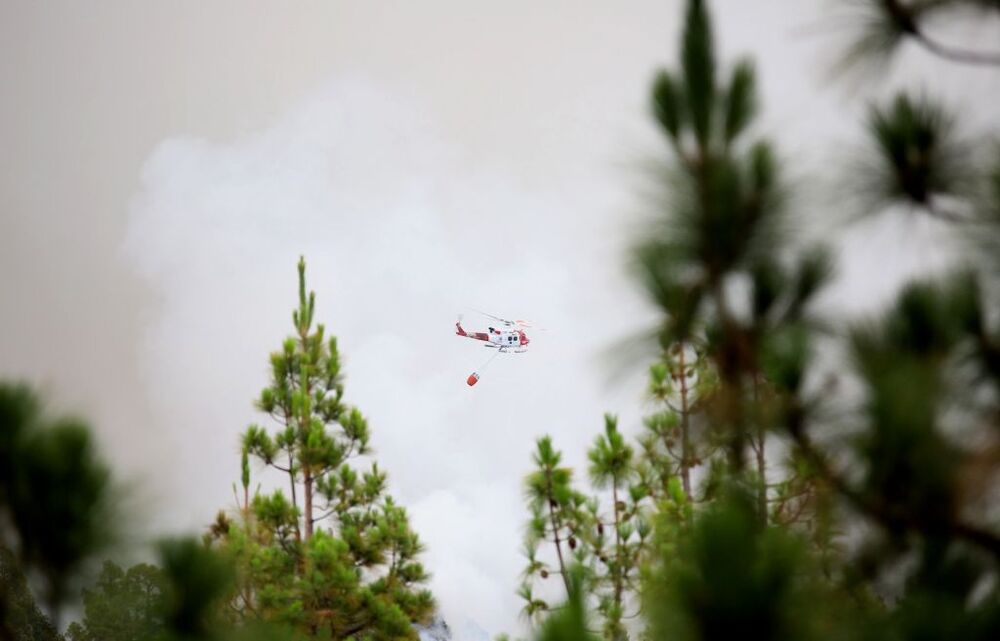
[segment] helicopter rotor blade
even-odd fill
[[[509,326],[516,324],[514,322],[482,311],[477,309],[472,310],[482,315],[504,323]]]
[[[533,321],[529,320],[520,319],[513,322],[518,327],[522,329],[530,329],[534,331],[539,331],[546,332],[549,330],[547,328],[536,325]]]
[[[548,332],[547,328],[539,326],[533,321],[525,319],[520,319],[512,320],[503,318],[474,308],[469,308],[474,312],[503,323],[509,327],[516,327],[520,329],[530,329],[537,331]]]

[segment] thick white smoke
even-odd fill
[[[537,91],[508,94],[476,75],[476,83],[424,82],[432,107],[406,92],[407,83],[376,83],[361,75],[335,80],[260,132],[226,143],[179,137],[162,143],[146,164],[131,212],[126,255],[159,296],[142,349],[145,384],[158,425],[148,433],[164,456],[153,485],[159,501],[151,531],[198,529],[209,523],[217,509],[232,505],[231,482],[238,478],[237,437],[249,422],[261,420],[250,404],[266,381],[267,355],[289,331],[298,255],[307,256],[309,285],[318,294],[317,318],[339,337],[346,362],[347,398],[370,417],[378,461],[389,471],[392,491],[407,508],[427,544],[426,559],[444,614],[459,631],[471,619],[493,633],[517,630],[519,547],[524,516],[520,488],[536,435],[550,432],[582,475],[584,454],[606,411],[621,411],[623,430],[636,430],[641,386],[607,387],[608,365],[597,356],[650,319],[621,270],[628,213],[643,208],[633,193],[641,183],[640,161],[663,151],[643,121],[643,97],[653,68],[672,59],[673,44],[657,43],[607,69],[587,63],[565,78],[549,67],[524,69]],[[773,134],[794,164],[797,191],[808,196],[793,214],[828,221],[842,212],[840,193],[825,208],[809,203],[845,156],[827,152],[854,144],[862,98],[821,90],[814,44],[788,36],[805,19],[783,3],[735,3],[720,15],[720,41],[736,52],[752,51],[761,63],[765,131]],[[826,299],[832,313],[861,312],[883,305],[904,276],[947,263],[935,226],[888,219],[853,229],[837,249],[848,265]],[[529,353],[495,360],[476,388],[465,387],[464,378],[490,356],[486,350],[451,334],[456,314],[465,312],[467,325],[488,322],[467,311],[470,307],[540,322],[552,331],[534,336]],[[471,73],[450,54],[440,59],[441,69],[461,70]],[[830,241],[835,225],[823,224],[812,233]],[[749,24],[770,25],[767,38]],[[505,42],[502,69],[512,69]],[[493,155],[484,140],[504,148]],[[673,32],[664,23],[654,33]]]
[[[623,299],[615,246],[606,233],[611,224],[599,198],[589,206],[527,188],[493,168],[476,165],[420,118],[421,108],[357,78],[335,82],[264,131],[224,145],[184,138],[163,142],[147,162],[133,207],[126,251],[160,296],[144,347],[144,372],[165,453],[161,529],[203,528],[217,509],[232,505],[231,483],[238,477],[237,438],[248,422],[265,420],[252,411],[251,401],[266,382],[268,355],[288,332],[296,294],[295,263],[300,253],[306,256],[308,284],[317,294],[317,319],[339,336],[346,363],[346,397],[370,417],[378,461],[390,474],[392,490],[409,509],[428,547],[426,559],[444,614],[459,629],[468,618],[495,633],[514,629],[522,522],[521,482],[536,435],[549,432],[577,459],[599,427],[603,411],[635,406],[635,390],[611,398],[597,354],[630,327],[630,315],[608,301]],[[552,331],[534,335],[529,353],[497,358],[474,389],[464,379],[492,353],[452,334],[456,314],[464,312],[468,327],[490,323],[467,308],[538,320]]]

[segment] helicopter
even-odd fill
[[[529,321],[519,320],[510,320],[482,312],[477,312],[487,317],[498,321],[499,327],[488,326],[486,332],[478,331],[467,331],[461,326],[462,319],[461,315],[456,322],[456,335],[484,342],[486,347],[498,350],[480,369],[484,369],[499,353],[525,353],[530,340],[523,330],[533,326]],[[479,372],[474,371],[467,379],[467,385],[472,386],[476,384],[480,378]]]

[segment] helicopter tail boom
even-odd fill
[[[456,322],[456,335],[467,337],[475,340],[479,340],[489,342],[489,335],[484,332],[467,332],[462,328],[460,320]]]

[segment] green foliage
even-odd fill
[[[893,610],[867,619],[867,638],[880,638],[886,630],[895,631],[897,638],[912,639],[967,639],[971,641],[984,641],[995,638],[1000,626],[1000,592],[993,586],[985,590],[980,590],[982,580],[981,559],[956,549],[942,555],[940,550],[928,550],[921,560],[922,569],[909,583],[906,593]]]
[[[193,539],[175,539],[161,542],[158,546],[160,567],[148,564],[136,565],[126,571],[111,562],[106,563],[96,583],[84,592],[84,606],[83,619],[68,628],[69,641],[128,641],[132,640],[169,641],[279,641],[290,637],[281,629],[253,624],[234,627],[226,621],[226,603],[233,587],[233,566],[230,560]]]
[[[0,638],[22,641],[57,641],[61,639],[55,627],[42,612],[37,605],[28,587],[26,579],[13,554],[0,544]]]
[[[306,292],[304,259],[298,263],[298,308],[291,313],[296,334],[283,342],[282,349],[271,354],[271,383],[261,393],[256,405],[280,424],[279,429],[272,437],[259,425],[251,425],[243,437],[243,452],[286,474],[290,484],[293,509],[299,510],[297,486],[301,480],[303,504],[300,521],[295,522],[296,537],[308,539],[312,535],[318,506],[314,505],[318,484],[331,472],[349,472],[349,467],[344,468],[350,458],[368,453],[368,430],[366,421],[358,410],[343,404],[343,386],[336,337],[326,338],[324,325],[313,326],[315,294]],[[249,473],[245,472],[245,487],[249,486]]]
[[[414,634],[410,622],[422,618],[434,607],[428,592],[414,588],[427,579],[426,571],[413,558],[419,544],[406,522],[405,513],[398,506],[386,505],[376,517],[371,536],[387,543],[379,549],[379,562],[388,569],[373,581],[359,571],[357,543],[348,536],[341,538],[320,528],[308,542],[291,544],[287,550],[280,545],[266,545],[256,538],[259,534],[234,526],[227,535],[225,549],[235,557],[239,574],[235,596],[230,601],[231,611],[241,622],[264,621],[285,626],[310,638],[348,638],[353,635],[375,639],[409,638]]]
[[[987,162],[980,179],[974,183],[975,190],[971,198],[976,225],[969,225],[966,232],[966,238],[968,243],[978,256],[978,262],[993,275],[1000,274],[1000,143],[994,143],[986,156]]]
[[[572,471],[568,468],[560,467],[561,453],[554,449],[549,436],[538,439],[534,460],[537,470],[526,479],[526,490],[532,515],[527,544],[530,551],[550,535],[557,551],[559,562],[558,574],[569,590],[566,562],[564,558],[564,545],[568,548],[565,553],[569,554],[576,548],[580,525],[579,509],[584,498],[572,488]],[[546,578],[550,572],[545,565],[539,564],[531,569]]]
[[[659,332],[662,348],[704,343],[703,355],[710,366],[702,369],[713,373],[712,401],[706,408],[706,416],[729,451],[729,464],[738,470],[744,468],[747,445],[755,449],[761,513],[766,513],[767,499],[764,455],[768,415],[748,406],[767,391],[761,355],[772,334],[788,323],[803,323],[809,301],[830,274],[829,261],[825,252],[813,250],[794,260],[777,253],[785,236],[784,193],[777,156],[767,141],[741,142],[757,108],[753,67],[747,62],[737,65],[727,88],[715,87],[713,64],[692,62],[714,60],[714,54],[698,51],[711,44],[709,17],[702,2],[690,2],[680,63],[686,75],[700,68],[701,84],[710,88],[724,108],[720,117],[707,120],[715,128],[712,136],[694,133],[693,137],[707,142],[692,152],[685,144],[685,136],[668,128],[679,170],[664,206],[661,225],[639,243],[635,251],[636,273],[654,304],[661,310],[663,321]],[[682,471],[688,493],[691,489],[687,473],[695,456],[685,437]],[[749,283],[747,300],[731,300],[731,282]],[[663,80],[654,85],[655,104],[662,104]],[[653,434],[662,433],[665,419],[652,419]],[[681,408],[682,423],[689,423],[690,412]]]
[[[907,37],[915,32],[917,27],[918,11],[897,0],[864,0],[858,3],[856,16],[853,22],[857,25],[851,40],[838,66],[842,69],[847,69],[865,62],[876,62],[883,65],[894,54],[899,46]]]
[[[373,462],[363,470],[355,459],[370,454],[368,423],[360,411],[343,402],[344,388],[336,337],[326,338],[323,325],[314,326],[315,293],[306,293],[304,260],[298,264],[298,306],[291,314],[296,334],[284,341],[280,350],[270,355],[271,380],[258,399],[256,406],[279,424],[273,435],[260,425],[250,425],[241,440],[243,504],[235,521],[222,514],[207,538],[234,559],[236,571],[235,589],[227,597],[227,615],[234,623],[268,622],[308,638],[392,640],[415,637],[411,623],[427,619],[435,605],[429,592],[421,587],[429,577],[418,558],[424,547],[410,526],[406,511],[387,494],[387,475]],[[249,495],[251,458],[285,475],[289,489]]]
[[[2,384],[0,388],[0,518],[10,526],[0,531],[0,544],[8,545],[16,552],[19,562],[29,576],[37,574],[41,581],[44,600],[52,617],[57,619],[60,607],[70,598],[74,586],[96,555],[107,548],[113,539],[115,520],[109,469],[99,457],[87,426],[79,420],[66,418],[52,419],[44,415],[38,398],[26,386]]]
[[[587,526],[583,509],[585,498],[572,487],[572,470],[560,466],[562,454],[554,448],[550,437],[546,436],[537,440],[533,459],[536,469],[525,479],[525,492],[531,515],[525,539],[525,555],[529,563],[524,571],[524,581],[518,593],[525,602],[522,614],[531,621],[547,611],[548,605],[544,600],[537,598],[533,589],[533,583],[537,580],[544,581],[555,573],[565,588],[564,596],[568,595],[571,588],[569,570],[572,559],[582,559],[586,550],[581,544]],[[539,557],[539,545],[552,543],[556,555],[557,567],[553,568]]]
[[[658,501],[657,510],[652,516],[652,524],[654,528],[649,554],[643,561],[641,569],[644,579],[648,580],[650,573],[661,567],[662,563],[676,557],[681,543],[689,533],[694,518],[694,504],[691,498],[683,489],[677,478],[672,478],[665,496]]]
[[[537,637],[540,641],[567,641],[571,638],[575,641],[595,641],[599,638],[590,631],[586,605],[585,574],[581,568],[577,567],[569,575],[569,589],[565,605],[546,620]]]
[[[711,133],[713,110],[716,98],[714,49],[711,26],[703,0],[694,0],[689,2],[682,41],[681,55],[685,92],[687,98],[691,125],[700,148],[704,149],[708,146]]]
[[[725,105],[724,138],[727,144],[736,140],[756,115],[757,106],[754,68],[750,61],[743,61],[734,68],[726,95]]]
[[[545,641],[650,639],[994,639],[1000,629],[1000,535],[997,531],[997,471],[1000,452],[1000,340],[995,298],[997,265],[907,285],[881,316],[831,332],[809,308],[834,269],[827,251],[791,245],[782,158],[768,142],[751,136],[759,105],[755,67],[745,60],[728,70],[718,62],[707,2],[688,0],[676,70],[658,72],[652,87],[652,112],[668,142],[672,171],[660,221],[634,249],[635,272],[661,317],[647,392],[657,405],[634,444],[610,414],[587,456],[591,495],[583,493],[549,437],[539,439],[525,490],[530,515],[525,542],[524,611]],[[157,641],[297,638],[392,641],[415,638],[412,626],[434,610],[419,542],[404,508],[389,497],[387,473],[368,460],[370,428],[362,412],[346,403],[337,341],[315,322],[315,294],[306,290],[304,260],[299,261],[294,331],[269,358],[270,380],[255,403],[278,427],[249,426],[242,438],[239,510],[220,514],[202,541],[172,540],[160,545],[161,567],[105,565],[96,585],[83,593],[83,620],[68,628],[71,641],[146,639]],[[35,604],[27,585],[39,585],[53,619],[118,524],[109,499],[111,481],[84,423],[46,417],[36,396],[23,386],[0,385],[0,637],[49,641],[59,635]],[[984,168],[975,167],[971,145],[954,136],[960,120],[931,99],[902,93],[869,113],[870,158],[861,183],[871,211],[901,202],[949,222],[975,223],[974,239],[994,262],[1000,242],[1000,155]],[[928,30],[963,9],[995,16],[998,0],[865,0],[869,14],[848,57],[884,57],[908,40],[947,60],[1000,65],[1000,55],[942,45]],[[250,493],[254,462],[280,472],[283,488]]]
[[[704,348],[696,343],[682,343],[678,342],[665,349],[660,359],[649,367],[648,395],[658,409],[643,420],[645,431],[639,438],[640,460],[637,466],[637,473],[648,494],[655,500],[662,498],[673,480],[679,475],[685,494],[692,496],[692,470],[701,465],[715,450],[709,434],[702,434],[696,427],[695,422],[717,383],[715,371],[711,367]]]
[[[604,434],[598,436],[588,453],[590,478],[597,489],[610,489],[612,505],[609,516],[592,509],[592,519],[598,526],[588,541],[595,563],[592,578],[592,589],[598,600],[597,608],[603,619],[603,632],[606,639],[628,639],[624,623],[629,605],[629,595],[635,593],[639,562],[649,531],[641,505],[647,494],[646,488],[640,484],[628,487],[636,475],[634,451],[626,442],[617,425],[617,417],[606,413]]]
[[[857,327],[853,335],[854,356],[868,392],[865,410],[870,428],[858,441],[858,451],[867,468],[862,491],[871,504],[887,504],[883,517],[890,530],[914,525],[932,530],[946,529],[955,523],[959,510],[957,474],[962,461],[959,448],[949,441],[941,424],[943,404],[960,396],[947,388],[947,381],[957,376],[947,364],[948,357],[965,347],[975,350],[984,337],[991,345],[993,340],[981,335],[985,322],[974,280],[966,274],[941,284],[914,283],[903,290],[896,305],[878,325]]]
[[[832,622],[831,599],[808,571],[808,560],[804,543],[781,528],[760,528],[750,497],[734,495],[717,504],[700,516],[690,536],[681,537],[675,554],[665,558],[651,577],[645,594],[651,638],[708,641],[738,638],[752,631],[754,638],[765,640],[804,640],[821,638],[820,632]]]
[[[755,74],[751,62],[738,63],[725,86],[717,86],[710,20],[703,2],[689,2],[680,53],[683,83],[676,82],[673,72],[659,71],[652,91],[653,112],[672,146],[677,162],[677,178],[671,183],[665,196],[663,226],[635,247],[633,267],[653,303],[663,310],[666,320],[660,332],[662,346],[688,341],[707,297],[716,295],[723,286],[724,274],[772,256],[772,249],[780,238],[784,193],[775,153],[765,141],[747,144],[742,141],[758,109]]]
[[[588,499],[572,486],[572,470],[560,466],[562,454],[553,447],[550,437],[539,438],[533,459],[537,469],[524,480],[530,515],[525,542],[525,555],[528,561],[519,595],[525,603],[522,612],[530,621],[537,622],[550,613],[550,602],[544,595],[553,593],[543,583],[553,574],[558,575],[563,587],[562,598],[580,598],[595,611],[595,622],[600,624],[605,638],[627,639],[624,620],[632,615],[637,593],[640,560],[652,530],[646,514],[651,498],[648,487],[638,476],[637,461],[633,450],[618,429],[616,416],[606,415],[603,435],[597,437],[588,455],[591,464],[589,470],[594,489],[603,491],[602,495]],[[554,553],[557,565],[554,569],[547,553]],[[610,501],[610,508],[602,506],[602,497]]]
[[[632,463],[633,451],[625,442],[624,438],[617,427],[617,417],[606,413],[604,434],[596,438],[593,447],[587,454],[590,461],[589,473],[593,483],[599,490],[611,487],[616,490],[624,483],[628,481],[632,471]]]
[[[192,539],[167,540],[160,544],[160,555],[164,573],[168,580],[161,605],[164,624],[168,636],[177,639],[209,639],[217,636],[220,625],[219,608],[230,589],[233,571],[229,561]]]
[[[945,109],[926,98],[917,98],[901,93],[885,108],[874,106],[870,109],[867,125],[876,163],[863,166],[860,182],[869,202],[864,203],[873,211],[890,204],[905,203],[942,216],[949,216],[941,201],[956,198],[963,192],[969,179],[971,154],[968,145],[955,140],[955,120]]]
[[[903,42],[908,40],[916,43],[932,54],[954,62],[975,65],[1000,65],[1000,52],[971,50],[944,43],[932,34],[932,28],[943,22],[953,22],[957,20],[980,19],[971,9],[995,14],[1000,7],[995,0],[861,0],[851,5],[855,10],[852,22],[857,26],[839,66],[842,70],[865,63],[875,63],[882,67],[893,56]]]
[[[680,88],[669,73],[665,71],[660,71],[655,79],[652,97],[653,111],[656,118],[672,140],[678,140],[686,115],[684,99]]]
[[[167,586],[167,579],[158,567],[148,564],[139,564],[125,570],[111,561],[106,561],[93,587],[83,590],[83,619],[70,625],[67,634],[68,641],[142,641],[150,638],[161,631],[163,624],[161,608],[163,596]]]
[[[84,425],[75,421],[59,421],[47,429],[28,435],[25,439],[21,456],[15,468],[15,479],[12,485],[10,508],[11,516],[21,536],[20,553],[27,563],[37,568],[44,577],[52,604],[61,603],[68,595],[70,577],[80,571],[84,562],[107,543],[110,533],[108,502],[110,478],[108,470],[97,458],[92,438]]]
[[[1000,631],[1000,536],[996,528],[1000,408],[1000,338],[995,311],[996,264],[905,286],[884,315],[837,330],[814,316],[810,305],[834,271],[827,251],[792,246],[786,229],[781,162],[769,144],[746,140],[756,109],[752,68],[744,62],[720,88],[705,2],[688,1],[679,72],[660,71],[653,84],[653,112],[670,144],[674,165],[661,223],[651,228],[635,250],[636,275],[661,314],[659,358],[650,369],[648,393],[659,405],[646,422],[636,458],[610,425],[589,455],[593,481],[617,489],[628,468],[630,482],[608,520],[601,517],[597,500],[585,504],[599,535],[585,538],[585,602],[609,640],[635,632],[650,640],[758,638],[769,639],[987,639]],[[903,202],[950,222],[965,223],[986,254],[1000,245],[995,209],[1000,191],[1000,162],[979,171],[969,145],[954,138],[956,119],[931,100],[900,95],[887,107],[871,110],[871,161],[865,176],[870,208]],[[871,0],[880,20],[865,47],[913,39],[938,55],[967,62],[984,62],[988,55],[943,47],[926,33],[927,20],[965,5],[996,12],[996,2]],[[613,554],[644,523],[654,531],[638,539],[634,569],[642,584],[641,617],[631,625],[621,625],[628,598],[618,600],[604,587],[624,577]],[[691,376],[679,359],[694,350],[703,361],[695,378],[710,382],[690,406],[677,402]],[[683,480],[690,454],[709,463],[700,472],[700,497]],[[567,640],[585,635],[585,623],[545,638]],[[711,455],[716,444],[727,450],[725,459]]]
[[[578,558],[585,572],[584,590],[607,640],[629,637],[628,622],[638,614],[640,580],[659,564],[658,555],[680,554],[695,513],[693,470],[708,462],[699,501],[709,501],[734,474],[755,496],[753,513],[760,524],[774,522],[801,529],[818,550],[829,551],[832,532],[821,516],[828,506],[813,468],[797,460],[768,473],[766,457],[768,433],[780,416],[775,401],[781,385],[799,386],[804,376],[808,304],[831,273],[829,254],[818,249],[791,259],[776,253],[784,237],[784,192],[777,156],[768,142],[744,140],[758,108],[753,64],[741,61],[722,86],[716,84],[717,71],[710,20],[704,2],[689,1],[680,52],[681,72],[659,71],[653,86],[653,113],[670,141],[677,165],[659,225],[639,243],[634,254],[637,275],[664,319],[657,333],[662,356],[651,366],[648,391],[658,409],[645,419],[637,450],[627,443],[613,416],[606,416],[605,430],[588,453],[590,478],[595,488],[609,494],[611,507],[602,509],[598,498],[576,506],[576,522],[585,523]],[[551,606],[532,589],[522,589],[527,611],[544,614]],[[733,279],[746,283],[746,300],[730,301]],[[535,547],[528,546],[529,571],[545,567]],[[547,532],[541,515],[535,511],[529,531]],[[755,456],[753,472],[745,470],[747,454]],[[717,458],[719,448],[729,451],[728,464]],[[765,371],[781,377],[776,384],[766,379]]]

